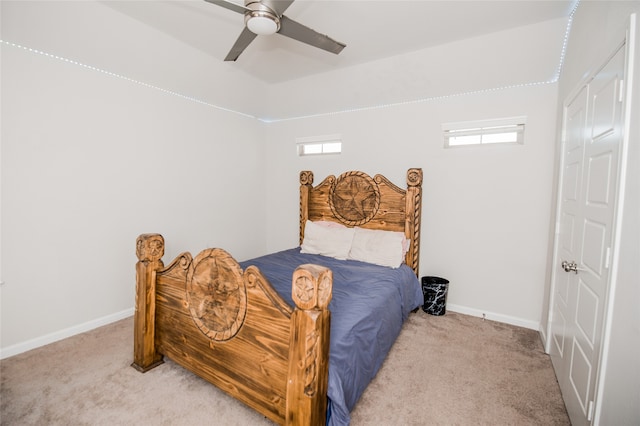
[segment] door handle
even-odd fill
[[[573,272],[577,275],[579,268],[577,267],[577,263],[574,261],[568,262],[564,259],[561,264],[561,265],[565,272]]]

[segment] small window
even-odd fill
[[[445,147],[451,147],[475,145],[504,144],[524,144],[524,130],[526,122],[526,117],[514,117],[501,119],[463,122],[453,123],[446,123],[442,125]]]
[[[342,146],[341,135],[331,135],[329,136],[322,136],[298,138],[296,139],[297,151],[299,156],[320,155],[337,154],[341,153]]]

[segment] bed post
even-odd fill
[[[330,314],[328,305],[332,297],[332,273],[330,269],[317,265],[305,264],[298,267],[294,272],[292,280],[292,296],[296,306],[291,318],[291,327],[286,405],[286,426],[324,426],[326,422],[329,358]]]
[[[159,234],[141,234],[136,241],[136,254],[139,260],[136,265],[136,296],[134,320],[134,359],[132,366],[143,373],[163,362],[162,356],[155,351],[155,285],[156,271],[164,267],[161,257],[164,253],[164,238]]]
[[[421,213],[421,205],[423,173],[421,168],[410,168],[407,172],[406,214],[405,235],[411,242],[409,249],[406,255],[406,262],[414,271],[417,277],[419,274],[419,247],[420,235]]]
[[[300,219],[299,228],[299,243],[301,246],[303,241],[304,235],[304,227],[309,216],[309,193],[312,188],[313,180],[313,172],[309,171],[300,171]]]

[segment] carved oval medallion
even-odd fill
[[[329,197],[329,203],[334,215],[340,219],[347,225],[354,226],[365,224],[375,216],[380,206],[380,194],[378,186],[374,180],[366,174],[361,172],[346,172],[339,176],[331,187]]]
[[[241,268],[233,258],[222,249],[210,249],[202,252],[195,258],[187,275],[187,300],[190,312],[195,323],[202,332],[210,338],[217,341],[223,341],[228,340],[235,336],[243,324],[247,308],[247,296]]]

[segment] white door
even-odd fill
[[[610,281],[610,269],[619,169],[619,156],[623,138],[623,74],[625,67],[625,50],[623,45],[615,54],[565,105],[563,116],[562,174],[559,195],[558,235],[556,240],[553,291],[550,327],[550,354],[572,425],[591,424],[601,352],[605,309]]]

